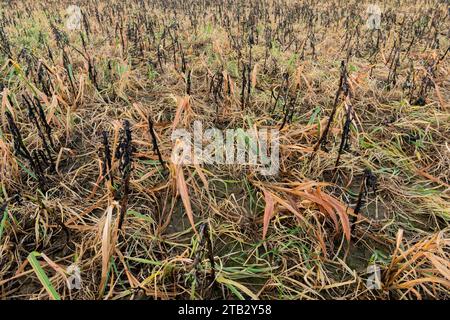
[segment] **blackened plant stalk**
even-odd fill
[[[247,75],[246,69],[246,65],[244,63],[242,73],[242,82],[241,99],[241,105],[242,111],[245,107],[245,90],[247,85],[247,79],[246,75]]]
[[[352,238],[354,238],[354,233],[358,219],[362,206],[364,202],[364,198],[367,194],[370,187],[375,194],[376,192],[376,187],[377,181],[376,176],[372,173],[370,169],[364,169],[364,175],[361,182],[360,188],[356,205],[355,204],[354,215],[351,220],[351,230]]]
[[[219,99],[223,99],[223,87],[224,79],[223,72],[220,70],[216,72],[212,78],[210,86],[210,93],[212,93],[214,98],[214,102],[216,103],[216,107],[218,107],[219,101]]]
[[[46,118],[45,112],[44,111],[42,105],[36,97],[34,100],[34,103],[38,111],[39,118],[41,122],[44,127],[47,138],[51,148],[55,148],[55,145],[53,141],[52,134],[52,129]]]
[[[6,56],[10,59],[12,59],[12,55],[10,43],[7,35],[3,27],[0,27],[0,49],[3,53]]]
[[[6,111],[6,115],[10,132],[13,135],[14,147],[16,154],[21,156],[27,159],[28,161],[33,162],[33,161],[30,154],[28,150],[25,146],[23,142],[22,136],[12,117],[12,116],[9,111]]]
[[[83,25],[86,35],[88,39],[88,42],[90,39],[90,25],[85,12],[83,10],[82,12],[82,17]]]
[[[56,42],[58,47],[61,49],[63,49],[69,42],[67,34],[63,31],[59,29],[52,23],[50,24]]]
[[[88,68],[89,78],[93,83],[95,87],[98,91],[101,91],[99,84],[98,86],[97,76],[97,72],[95,66],[95,61],[89,57],[88,62]]]
[[[276,96],[275,97],[274,90],[272,90],[272,96],[275,100],[275,101],[269,113],[272,114],[275,112],[278,102],[280,99],[281,94],[283,94],[283,98],[285,102],[283,109],[283,113],[286,106],[286,100],[288,96],[289,90],[289,73],[285,72],[283,75],[283,80],[280,88],[277,92]]]
[[[37,150],[39,157],[40,161],[45,165],[45,168],[49,168],[50,167],[53,171],[54,167],[53,160],[50,160],[47,156],[45,152],[41,149],[40,149],[38,150]]]
[[[292,118],[295,110],[295,106],[297,98],[297,96],[293,97],[289,97],[289,98],[285,100],[284,113],[283,121],[279,129],[281,131],[284,127],[288,120],[289,122],[291,118]]]
[[[100,86],[98,85],[97,76],[97,71],[95,67],[95,63],[94,59],[90,56],[87,50],[86,41],[85,41],[83,33],[80,32],[80,36],[85,54],[81,54],[86,60],[88,63],[88,72],[89,78],[92,82],[97,90],[100,91]]]
[[[41,164],[40,154],[39,154],[38,150],[33,150],[32,152],[32,156],[37,170],[34,171],[40,172],[44,172],[45,168]],[[45,159],[42,160],[44,160],[43,162],[45,163]]]
[[[153,151],[156,152],[160,163],[164,171],[165,169],[165,164],[161,154],[158,146],[156,134],[155,134],[153,121],[149,115],[148,120],[148,127],[149,133],[151,137],[153,146]]]
[[[191,93],[191,70],[189,70],[188,72],[187,70],[186,79],[186,95],[190,95]]]
[[[38,108],[34,101],[30,100],[24,95],[23,98],[28,108],[28,114],[30,119],[34,124],[38,132],[38,134],[42,142],[44,149],[47,154],[46,161],[48,158],[50,165],[52,171],[54,169],[54,165],[52,157],[51,146],[54,143],[47,142],[48,138],[43,132],[42,127],[44,124],[48,125],[45,119],[45,115],[43,120],[41,115],[38,110]],[[37,102],[39,105],[40,106],[40,102]],[[50,134],[47,135],[50,136]]]
[[[271,114],[272,114],[276,107],[278,103],[280,96],[280,91],[278,90],[277,94],[274,93],[274,89],[272,89],[271,94],[271,99],[272,97],[275,101],[273,105],[273,106],[269,112]]]
[[[349,138],[351,124],[353,120],[354,115],[353,114],[353,110],[351,105],[348,105],[344,124],[342,131],[340,144],[338,154],[335,165],[334,172],[336,172],[338,166],[340,161],[341,154],[345,151],[349,149]]]
[[[63,64],[68,76],[69,81],[72,91],[73,97],[76,97],[76,91],[73,79],[73,70],[72,65],[66,52],[64,48],[60,49],[62,50]]]
[[[119,171],[123,174],[127,172],[130,169],[132,152],[133,151],[130,124],[128,120],[124,120],[123,127],[121,131],[121,135],[118,148],[117,148],[115,156],[120,162],[119,167]]]
[[[127,209],[129,194],[130,190],[129,183],[132,167],[132,157],[133,151],[132,138],[131,133],[130,124],[128,120],[124,120],[122,132],[120,141],[119,146],[116,153],[116,158],[119,159],[119,170],[122,176],[121,190],[120,211],[119,219],[118,228],[121,229]]]
[[[103,140],[103,152],[104,156],[102,168],[102,174],[105,178],[107,181],[108,179],[112,186],[114,185],[114,178],[112,172],[112,162],[110,146],[109,147],[108,133],[104,130],[102,134]]]
[[[400,48],[396,49],[394,55],[390,65],[389,72],[387,80],[387,89],[390,90],[397,85],[397,69],[400,65]]]
[[[272,106],[270,107],[269,112],[272,116],[273,118],[274,116],[273,112],[274,113],[278,105],[279,100],[283,92],[283,96],[285,96],[284,92],[288,86],[288,81],[289,75],[287,72],[283,74],[283,79],[281,85],[277,86],[274,86],[271,91],[271,100],[273,97],[274,101],[274,102]],[[274,74],[276,70],[276,65],[273,72]],[[286,86],[285,84],[286,81]]]
[[[50,72],[45,64],[41,62],[40,61],[37,70],[37,81],[40,85],[42,89],[43,92],[49,97],[51,96],[54,89],[51,79],[50,74]]]
[[[207,223],[203,223],[200,227],[199,233],[200,235],[198,248],[196,252],[192,268],[196,270],[196,278],[198,279],[200,278],[200,274],[198,266],[202,259],[205,250],[211,266],[211,270],[209,276],[209,282],[206,288],[212,285],[215,279],[215,268],[213,248],[210,236],[209,228]]]
[[[180,46],[181,58],[181,69],[182,73],[186,73],[187,69],[187,64],[185,55],[183,50],[181,46],[181,44],[178,46]],[[190,74],[190,71],[189,72]]]
[[[251,92],[251,71],[252,73],[251,66],[251,60],[250,62],[247,66],[247,90],[246,105],[248,106],[249,104]]]
[[[348,84],[346,63],[343,60],[341,63],[341,72],[338,89],[337,89],[333,105],[332,111],[329,118],[326,126],[324,131],[321,136],[318,142],[313,149],[315,153],[321,146],[325,146],[327,142],[327,137],[333,120],[336,113],[337,108],[340,96],[343,91],[346,96],[348,93],[349,88]]]
[[[13,139],[15,154],[20,156],[26,160],[29,164],[32,170],[35,174],[38,180],[39,185],[42,190],[46,190],[45,189],[46,184],[44,172],[40,168],[40,164],[35,162],[35,160],[26,147],[23,141],[22,136],[12,116],[9,111],[6,111],[6,115],[8,123],[9,131],[13,135]]]

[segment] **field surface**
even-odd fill
[[[3,1],[0,7],[0,299],[448,299],[450,295],[450,52],[450,11],[448,1],[399,0],[395,1],[194,0]],[[205,129],[279,130],[279,169],[265,176],[257,165],[234,163],[195,163],[180,165],[170,160],[177,142],[171,137],[176,128],[193,132],[195,120]]]

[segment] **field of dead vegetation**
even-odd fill
[[[430,0],[367,1],[315,0],[116,0],[1,1],[0,14],[0,299],[440,299],[450,298],[450,9],[448,1]],[[195,120],[205,128],[279,131],[279,168],[274,174],[262,174],[257,166],[238,163],[174,163],[171,159],[176,142],[171,136],[177,128],[193,132]]]

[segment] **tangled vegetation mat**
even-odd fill
[[[448,1],[407,0],[387,1],[200,0],[58,1],[2,1],[0,25],[0,180],[0,298],[5,299],[447,299],[450,287],[450,192],[450,115],[449,52],[450,21]],[[181,165],[170,160],[175,144],[171,136],[175,129],[193,130],[194,121],[200,121],[204,129],[279,129],[279,167],[276,173],[263,175],[257,167],[238,163],[196,163]]]

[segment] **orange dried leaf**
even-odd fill
[[[185,180],[183,171],[181,167],[176,168],[176,181],[178,193],[179,193],[181,198],[187,215],[191,225],[195,233],[198,234],[197,229],[196,231],[193,213],[187,186]]]
[[[265,201],[265,207],[263,221],[263,239],[265,239],[268,230],[269,222],[274,212],[274,202],[272,194],[264,189],[263,190]]]
[[[351,231],[349,219],[347,211],[353,211],[337,199],[325,193],[322,193],[319,188],[316,191],[317,193],[325,202],[330,204],[338,214],[339,215],[343,231],[346,237],[347,241],[350,241],[351,235]]]
[[[179,123],[181,119],[181,113],[188,110],[190,105],[189,98],[189,96],[185,96],[179,100],[178,106],[174,119],[172,127],[172,130],[174,130],[177,126]]]

